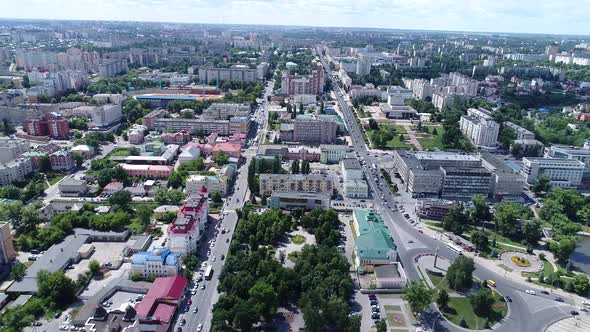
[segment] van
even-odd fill
[[[496,287],[496,285],[495,281],[491,280],[487,280],[487,285],[491,287]]]

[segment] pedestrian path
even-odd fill
[[[590,331],[590,316],[586,315],[571,317],[563,319],[549,326],[545,331],[548,332],[586,332]]]

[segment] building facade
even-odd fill
[[[131,260],[131,273],[140,275],[145,278],[148,277],[168,277],[175,276],[180,272],[181,262],[181,258],[169,249],[165,248],[154,248],[150,251],[144,252],[139,252],[132,255]]]
[[[205,187],[200,192],[191,194],[182,207],[178,211],[176,219],[168,226],[168,238],[167,245],[170,250],[183,257],[196,251],[206,225],[208,217],[208,193]]]
[[[550,185],[563,188],[577,188],[581,183],[586,167],[582,161],[573,159],[562,159],[540,158],[526,157],[522,159],[523,165],[521,173],[525,177],[527,184],[534,184],[538,177],[543,176],[547,176],[550,180]]]
[[[306,192],[327,193],[331,195],[334,189],[333,180],[331,177],[321,174],[260,174],[260,192],[264,195],[270,195],[275,192]]]
[[[499,126],[492,118],[489,114],[489,110],[481,109],[467,109],[467,116],[461,116],[460,123],[460,128],[462,132],[474,145],[482,147],[492,147],[496,145],[499,132]]]

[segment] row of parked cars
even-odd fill
[[[371,313],[371,318],[376,321],[380,321],[381,320],[380,309],[377,298],[375,294],[370,294],[368,295],[370,302],[371,306],[371,310],[372,314]]]

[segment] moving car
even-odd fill
[[[536,295],[536,292],[533,290],[528,289],[524,292],[527,294],[532,295]]]

